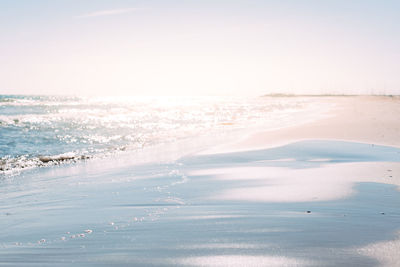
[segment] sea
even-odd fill
[[[257,129],[276,128],[290,125],[301,120],[309,119],[317,113],[321,113],[322,108],[313,98],[291,97],[86,97],[64,96],[0,95],[0,175],[13,175],[27,169],[72,163],[83,160],[106,157],[129,151],[138,151],[144,148],[207,136],[215,142],[231,140]]]

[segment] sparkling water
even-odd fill
[[[311,107],[316,104],[312,100],[303,98],[288,98],[268,97],[246,98],[222,97],[170,97],[90,98],[58,96],[42,96],[0,95],[0,171],[4,173],[34,167],[68,162],[95,157],[101,157],[121,151],[131,150],[192,137],[218,132],[252,128],[264,125],[279,126],[291,115]]]

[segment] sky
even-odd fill
[[[245,0],[241,1],[203,0],[170,1],[88,0],[0,0],[0,94],[64,94],[87,95],[260,95],[273,93],[304,94],[400,94],[400,0]]]

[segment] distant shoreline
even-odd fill
[[[295,94],[275,93],[271,93],[273,94],[269,94],[261,95],[261,97],[400,97],[400,95],[388,94]]]

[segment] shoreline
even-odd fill
[[[31,155],[26,154],[11,156],[13,153],[0,159],[0,177],[11,175],[16,175],[29,169],[45,167],[51,167],[55,165],[61,165],[89,160],[88,161],[111,158],[125,158],[130,156],[134,158],[136,154],[148,154],[148,150],[158,150],[163,153],[167,151],[174,150],[172,153],[182,156],[194,153],[222,143],[231,142],[235,142],[244,136],[262,129],[278,129],[286,127],[291,124],[314,120],[318,117],[317,112],[325,111],[329,107],[323,107],[314,101],[303,97],[295,100],[281,99],[268,99],[260,98],[249,99],[238,103],[244,107],[254,106],[248,111],[243,112],[241,108],[232,108],[227,99],[220,99],[221,109],[221,114],[214,114],[218,120],[223,120],[211,126],[200,125],[203,129],[195,133],[181,134],[176,138],[153,140],[155,142],[150,142],[139,144],[134,142],[120,146],[112,146],[95,150],[89,146],[87,149],[65,149],[52,154],[51,152],[41,153],[36,152]],[[252,118],[254,117],[260,120],[242,120],[247,116]],[[236,117],[232,111],[242,113]],[[190,149],[186,149],[184,143],[189,144]],[[57,147],[57,143],[53,143],[52,147]],[[222,115],[227,111],[229,115]],[[238,99],[233,99],[235,104]],[[19,122],[18,117],[14,120]],[[202,117],[201,111],[198,115]],[[250,127],[246,126],[250,123]],[[204,130],[206,127],[208,131]]]

